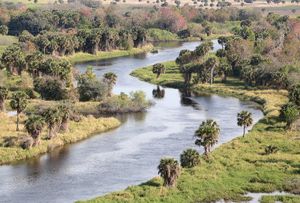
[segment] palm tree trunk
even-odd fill
[[[64,119],[61,124],[60,129],[61,132],[68,132],[69,124],[68,119]]]
[[[243,129],[243,138],[245,136],[246,128],[246,126],[244,126]]]
[[[4,100],[0,99],[0,112],[5,112],[5,104]]]
[[[19,112],[17,110],[17,124],[16,131],[19,131]]]
[[[210,81],[211,86],[213,83],[213,78],[214,68],[215,67],[211,68],[211,72]]]

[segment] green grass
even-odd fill
[[[278,202],[287,203],[299,203],[300,201],[300,196],[288,195],[276,195],[274,196],[263,196],[261,199],[261,203],[274,203]]]
[[[256,100],[262,104],[262,109],[266,115],[264,119],[260,120],[246,136],[237,138],[215,149],[211,154],[209,160],[202,158],[200,166],[190,169],[183,169],[182,173],[175,188],[170,189],[163,187],[161,178],[156,177],[147,182],[137,186],[130,186],[126,190],[113,193],[87,201],[87,202],[98,203],[103,202],[107,203],[112,202],[162,202],[166,203],[181,202],[212,202],[222,199],[226,200],[241,201],[249,200],[251,198],[244,195],[248,192],[270,192],[278,190],[282,191],[299,192],[300,186],[300,150],[299,132],[288,132],[284,130],[285,124],[278,121],[276,117],[279,109],[281,105],[287,102],[287,92],[283,90],[270,90],[246,89],[240,81],[232,78],[225,84],[218,83],[211,85],[197,85],[192,88],[199,93],[206,92],[210,93],[213,92]],[[182,82],[180,75],[176,69],[174,62],[167,62],[167,69],[166,74],[162,75],[160,79],[155,79],[155,75],[151,73],[151,68],[145,68],[134,71],[133,75],[137,76],[143,80],[158,84],[176,85]],[[264,154],[265,147],[271,144],[279,148],[279,152],[268,155]]]
[[[16,126],[16,117],[10,117],[0,112],[0,118],[1,122],[0,129],[0,165],[5,164],[13,163],[24,159],[28,159],[42,154],[52,150],[59,146],[76,142],[102,132],[118,127],[120,123],[117,119],[113,118],[99,118],[97,119],[91,116],[87,117],[82,117],[81,122],[70,121],[69,132],[62,134],[58,134],[58,136],[51,140],[46,140],[42,139],[40,145],[27,150],[24,150],[18,146],[10,147],[2,147],[5,138],[10,137],[15,137],[19,138],[27,135],[23,125],[26,116],[24,115],[21,116],[21,131],[18,132],[15,130]],[[46,136],[47,130],[46,127],[42,134],[42,138]]]
[[[141,48],[133,48],[130,50],[121,50],[105,51],[97,52],[97,54],[95,55],[87,53],[80,52],[76,53],[74,55],[63,57],[67,59],[72,63],[75,64],[81,62],[86,62],[96,60],[112,58],[130,55],[151,51],[153,48],[154,47],[150,44],[148,44]]]

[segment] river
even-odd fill
[[[200,42],[175,43],[171,46],[164,46],[160,49],[158,54],[149,53],[79,64],[76,66],[82,73],[88,65],[94,66],[96,74],[100,76],[107,72],[115,72],[118,76],[118,80],[114,89],[115,93],[123,92],[127,93],[137,90],[143,90],[149,99],[152,99],[156,104],[147,111],[148,112],[119,117],[123,123],[121,127],[109,132],[94,136],[78,143],[63,147],[41,157],[21,162],[14,165],[0,166],[0,202],[46,203],[51,202],[59,203],[71,202],[82,199],[86,199],[111,192],[124,189],[128,186],[142,183],[157,175],[157,166],[161,157],[168,156],[179,158],[180,153],[187,148],[194,148],[202,152],[204,151],[194,145],[194,132],[202,121],[209,118],[216,120],[220,126],[221,130],[219,145],[229,141],[242,134],[242,129],[236,125],[236,116],[239,111],[244,110],[252,112],[255,123],[264,115],[251,104],[243,102],[235,98],[210,95],[194,97],[183,99],[178,89],[164,88],[165,93],[164,98],[157,99],[153,97],[152,93],[156,86],[139,80],[129,75],[134,69],[160,62],[173,60],[178,56],[180,49],[194,49]],[[220,47],[215,42],[215,50]]]

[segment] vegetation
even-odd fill
[[[15,117],[10,117],[2,113],[1,112],[0,116],[2,124],[0,126],[0,165],[12,163],[18,161],[35,157],[52,150],[57,147],[67,144],[73,143],[99,133],[118,127],[120,123],[117,119],[113,118],[99,118],[97,119],[91,116],[87,117],[81,117],[79,122],[74,120],[70,121],[69,126],[69,131],[64,133],[58,133],[56,137],[51,140],[47,139],[48,133],[44,127],[39,136],[41,138],[38,145],[38,140],[36,140],[37,146],[30,148],[31,144],[34,144],[31,140],[29,146],[25,146],[23,150],[22,148],[26,143],[28,139],[27,132],[25,131],[29,130],[35,138],[38,132],[35,130],[39,130],[41,126],[41,122],[40,117],[34,116],[35,118],[31,117],[31,116],[27,119],[25,115],[21,113],[20,120],[20,131],[16,132],[14,127],[16,119]],[[27,127],[23,129],[23,124],[24,120]],[[30,119],[30,124],[27,120]],[[12,144],[12,139],[14,141]]]
[[[164,186],[170,187],[174,187],[176,185],[176,181],[180,174],[180,169],[181,171],[179,164],[175,159],[171,158],[162,158],[158,167],[158,172],[163,179],[164,181]]]
[[[237,118],[237,122],[238,126],[242,126],[243,128],[243,137],[245,136],[246,128],[252,125],[253,122],[252,115],[251,113],[246,111],[241,111],[243,112],[238,113]]]
[[[191,168],[197,166],[200,162],[200,158],[201,158],[199,153],[196,150],[192,149],[188,149],[184,151],[183,152],[180,156],[181,167],[182,166],[184,168]]]
[[[218,125],[215,121],[208,119],[210,120],[203,121],[196,132],[195,131],[195,135],[197,138],[195,142],[196,145],[204,147],[205,154],[208,155],[211,151],[211,149],[218,141],[220,133],[220,129]]]

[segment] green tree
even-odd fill
[[[157,80],[163,72],[164,74],[165,72],[165,68],[163,64],[159,63],[155,64],[154,64],[152,68],[152,72],[157,75]]]
[[[25,122],[25,128],[29,134],[30,134],[34,141],[33,145],[35,146],[39,144],[40,142],[40,135],[44,127],[45,123],[44,119],[41,116],[37,115],[31,115]]]
[[[300,106],[300,84],[296,84],[298,85],[293,85],[289,91],[289,99],[290,101],[295,103],[296,105]]]
[[[175,186],[176,184],[176,182],[180,174],[181,169],[179,164],[178,161],[172,158],[164,158],[160,160],[160,163],[158,167],[158,174],[163,178],[164,182],[164,186],[171,187]]]
[[[69,130],[69,123],[70,117],[74,111],[74,106],[69,102],[63,102],[62,104],[58,106],[58,108],[60,112],[61,116],[61,120],[60,131],[63,132],[68,132]]]
[[[211,147],[217,143],[219,138],[220,133],[220,129],[217,123],[214,121],[210,119],[207,120],[202,122],[198,129],[195,133],[195,135],[197,138],[195,142],[196,145],[205,147],[204,148],[206,156],[211,151]]]
[[[243,128],[243,137],[244,137],[246,132],[246,128],[252,125],[253,122],[252,115],[250,112],[246,111],[241,111],[241,112],[237,114],[237,122],[238,126],[242,126]]]
[[[21,91],[19,91],[14,93],[13,94],[10,103],[10,105],[12,109],[17,111],[17,126],[16,130],[19,131],[19,117],[20,113],[21,113],[26,109],[28,102],[28,97],[26,93]]]
[[[180,158],[181,166],[185,168],[191,168],[199,164],[200,162],[200,155],[196,150],[192,149],[188,149],[184,151],[183,152],[180,156]]]
[[[294,103],[290,102],[283,106],[282,107],[280,113],[280,118],[284,121],[286,122],[286,129],[288,130],[292,130],[293,128],[293,124],[298,118],[300,113],[298,108]]]
[[[5,112],[5,101],[8,95],[8,89],[5,87],[0,86],[0,112]]]
[[[11,74],[17,74],[21,75],[22,70],[26,68],[25,56],[20,46],[16,44],[13,44],[5,49],[3,55],[2,53],[1,61],[7,68],[8,72]]]
[[[61,118],[61,113],[58,108],[54,107],[55,108],[48,108],[43,114],[45,121],[48,127],[48,134],[47,138],[50,139],[51,139],[56,136],[58,130],[61,124],[62,116]]]
[[[112,94],[113,86],[116,84],[117,80],[117,76],[116,74],[112,72],[107,72],[109,73],[105,73],[103,77],[104,77],[104,82],[107,83],[109,89],[108,92],[108,96],[111,96]]]

